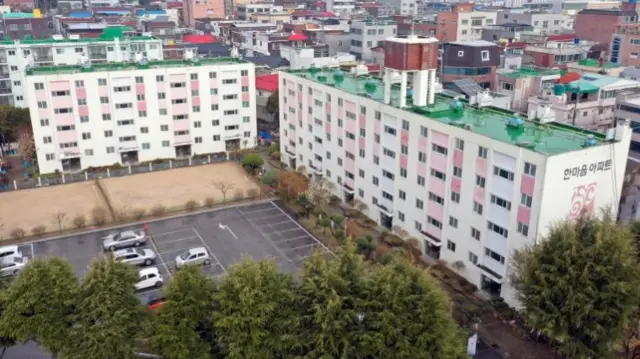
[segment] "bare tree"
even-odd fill
[[[219,181],[213,181],[213,186],[215,187],[222,193],[223,197],[223,203],[226,203],[227,193],[235,187],[236,186],[232,183]]]
[[[53,218],[54,222],[58,225],[59,230],[62,231],[63,229],[64,220],[66,219],[67,213],[62,211],[59,211],[53,214]]]
[[[30,158],[34,155],[35,151],[35,144],[32,132],[30,128],[24,127],[17,131],[17,141],[19,146],[18,151],[22,158]]]

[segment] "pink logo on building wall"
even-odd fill
[[[581,185],[574,187],[571,203],[569,215],[569,219],[574,219],[578,218],[581,214],[586,213],[590,213],[593,211],[595,202],[595,196],[597,188],[597,182],[585,185]]]

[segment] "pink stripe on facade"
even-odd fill
[[[193,97],[192,100],[192,106],[200,106],[200,97]]]
[[[376,143],[374,143],[373,146],[373,151],[375,155],[380,155],[380,144]]]
[[[438,179],[432,176],[428,182],[428,186],[429,190],[430,191],[439,196],[443,198],[446,198],[446,182]]]
[[[531,209],[523,205],[519,205],[518,208],[517,214],[517,218],[518,222],[528,225],[530,223]]]
[[[75,125],[75,118],[73,114],[71,113],[66,113],[64,114],[58,114],[54,115],[54,122],[56,126]]]
[[[136,83],[136,88],[135,86],[136,94],[144,94],[145,92],[145,87],[143,83]]]
[[[100,109],[102,114],[107,114],[111,113],[111,108],[109,104],[100,104]]]
[[[86,90],[85,88],[77,88],[76,91],[76,95],[77,99],[86,99],[87,95]],[[37,94],[41,91],[39,91],[35,94]]]
[[[433,201],[428,201],[427,208],[427,214],[433,218],[441,222],[443,222],[443,206]]]
[[[461,178],[455,177],[454,176],[451,180],[451,188],[452,192],[460,193],[461,191],[461,185],[462,181]]]
[[[479,186],[475,186],[474,191],[474,200],[479,203],[482,204],[484,203],[485,195],[485,189]]]
[[[71,131],[60,131],[56,132],[56,136],[55,136],[57,144],[72,142],[76,142],[78,140],[78,136],[77,131],[73,130],[69,130]]]
[[[110,93],[109,92],[109,88],[108,88],[105,86],[100,86],[98,89],[98,95],[101,97],[109,97]]]
[[[431,131],[431,136],[432,142],[444,147],[448,147],[449,145],[449,136],[443,133],[441,133],[437,131]]]
[[[348,158],[345,158],[344,165],[345,163],[345,170],[355,174],[355,161]]]
[[[78,106],[78,110],[79,116],[87,116],[89,115],[89,111],[88,106],[84,105],[82,106]]]
[[[50,81],[48,86],[51,92],[52,91],[69,91],[71,90],[71,86],[70,81]]]
[[[453,164],[454,166],[462,168],[463,162],[463,153],[461,150],[455,149],[453,152]]]
[[[147,109],[147,103],[144,101],[138,101],[137,104],[137,110],[140,111],[146,111]]]
[[[524,174],[521,177],[521,183],[520,190],[521,192],[530,196],[533,197],[535,185],[535,178],[532,177]]]
[[[73,108],[74,104],[73,100],[71,96],[57,96],[52,98],[51,104],[54,109],[67,108]]]
[[[487,160],[481,157],[476,157],[476,173],[481,176],[486,178],[487,176]]]
[[[331,113],[331,104],[327,102],[325,105],[325,108],[326,114],[330,115]]]
[[[354,181],[354,180],[347,177],[345,177],[343,183],[349,187],[353,189],[355,188]]]
[[[345,113],[344,107],[342,106],[338,106],[338,117],[342,119],[344,119]]]
[[[174,143],[176,144],[185,143],[189,143],[192,141],[190,133],[186,135],[174,135]]]
[[[302,92],[298,92],[297,94],[298,102],[301,103],[302,103],[303,99],[303,97]]]
[[[35,97],[37,101],[44,102],[48,101],[48,97],[46,92],[44,91],[36,91],[35,93]]]
[[[191,80],[191,89],[193,90],[195,90],[199,89],[199,81],[197,80]]]
[[[179,104],[173,104],[172,107],[172,111],[174,115],[185,115],[190,113],[189,105],[185,103],[181,103]]]
[[[170,95],[172,99],[185,99],[189,97],[186,88],[171,88],[170,91]]]
[[[381,129],[381,121],[376,120],[375,122],[374,120],[374,133],[378,135],[380,135]]]
[[[359,128],[362,129],[366,129],[366,116],[364,114],[360,114],[359,119]]]
[[[428,141],[426,137],[420,136],[419,138],[418,147],[422,152],[426,152],[428,147]],[[375,121],[378,123],[379,123],[379,121]]]
[[[209,87],[212,89],[217,89],[218,87],[218,80],[216,79],[210,79],[209,83]]]
[[[401,155],[400,158],[400,167],[404,169],[407,169],[408,163],[408,157],[405,155]],[[379,154],[379,149],[378,152]]]
[[[358,140],[358,148],[361,149],[365,149],[366,147],[366,138],[362,137],[359,137]]]
[[[212,95],[211,98],[211,103],[214,104],[218,104],[219,102],[218,96],[216,95]]]
[[[344,101],[345,105],[347,111],[354,112],[356,111],[356,104],[352,102],[348,101]]]
[[[331,123],[329,122],[325,122],[325,130],[326,134],[331,134]]]
[[[241,95],[241,97],[242,101],[246,102],[250,101],[250,96],[248,92],[243,92]]]
[[[355,135],[357,131],[357,124],[355,120],[347,119],[345,125],[346,132],[347,131],[352,133]]]
[[[241,79],[241,86],[249,86],[250,80],[249,82],[249,77],[247,76],[242,76]]]
[[[356,145],[355,141],[348,138],[345,138],[344,141],[344,146],[345,150],[355,155],[356,155]]]
[[[418,174],[423,175],[421,176],[426,177],[426,174],[427,172],[425,163],[421,162],[418,162],[417,166],[418,170]]]
[[[174,120],[173,123],[173,127],[174,131],[180,131],[189,130],[190,128],[190,123],[188,119],[186,120]]]
[[[444,155],[436,152],[432,152],[431,159],[431,167],[441,172],[446,173],[447,167],[447,157]]]
[[[308,103],[309,105],[313,105],[314,101],[313,102],[313,97],[312,95],[308,95],[307,97]]]
[[[441,239],[442,234],[442,230],[440,228],[436,227],[429,223],[428,222],[425,228],[425,231],[431,235],[436,238]]]
[[[401,144],[403,145],[407,145],[408,147],[409,139],[409,133],[408,131],[403,129],[402,131],[401,129]]]

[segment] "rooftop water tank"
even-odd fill
[[[594,135],[588,135],[587,139],[584,142],[582,146],[583,147],[589,147],[596,146],[598,143],[598,141],[596,140]]]
[[[327,81],[327,77],[324,75],[319,75],[317,78],[318,81],[322,83],[325,83]]]
[[[556,96],[560,96],[564,95],[564,94],[566,90],[565,86],[562,84],[556,84],[554,87],[554,95]]]
[[[577,45],[578,44],[580,44],[580,39],[577,37],[575,37],[573,42]]]
[[[377,84],[375,80],[367,80],[367,82],[365,84],[365,91],[370,95],[375,93],[377,86]]]
[[[333,76],[334,82],[338,84],[343,82],[344,80],[344,72],[340,70],[337,70],[333,72]]]
[[[455,112],[459,112],[463,110],[464,106],[462,102],[457,99],[453,99],[450,103],[449,106],[450,109]]]
[[[520,119],[522,118],[517,117],[513,116],[515,117],[511,117],[508,121],[507,126],[513,128],[523,128],[524,126],[524,120]]]
[[[314,65],[316,64],[312,64],[309,69],[309,72],[313,74],[315,74],[319,72],[321,70],[319,69]]]

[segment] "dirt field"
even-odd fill
[[[162,205],[168,209],[182,207],[188,200],[195,200],[202,204],[206,197],[215,198],[216,201],[222,201],[224,195],[212,184],[215,182],[234,185],[227,193],[227,200],[233,199],[235,192],[241,190],[245,197],[248,189],[259,189],[247,176],[245,171],[237,164],[230,162],[199,166],[114,178],[104,179],[103,183],[115,211],[123,210],[144,209],[148,211],[156,205]]]
[[[31,235],[31,229],[36,226],[44,225],[48,231],[58,229],[58,224],[53,216],[60,211],[66,213],[63,223],[65,229],[72,227],[72,219],[78,215],[89,215],[93,207],[105,205],[100,194],[93,181],[79,183],[8,192],[0,194],[0,222],[3,226],[0,230],[0,237],[4,238],[8,237],[11,231],[16,228],[21,228]]]

